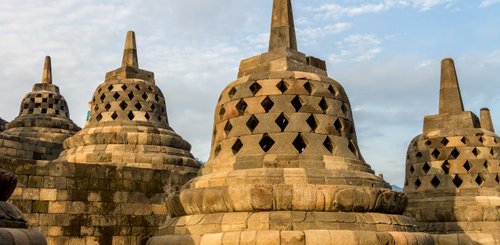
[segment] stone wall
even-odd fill
[[[118,168],[114,166],[87,164],[76,164],[64,162],[32,161],[25,161],[0,159],[0,167],[17,174],[18,180],[18,186],[10,201],[24,213],[30,228],[41,231],[46,237],[49,244],[143,244],[147,241],[148,237],[156,234],[160,225],[165,221],[168,214],[163,200],[170,189],[176,189],[191,178],[193,174],[189,174],[181,167],[163,170],[143,169],[128,167]]]

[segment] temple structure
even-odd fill
[[[167,218],[167,211],[164,202],[168,192],[177,190],[190,179],[196,176],[200,164],[190,153],[190,145],[172,130],[168,123],[165,100],[161,91],[155,84],[154,73],[139,69],[134,32],[128,32],[121,67],[106,74],[105,80],[96,90],[91,100],[91,112],[89,121],[83,129],[64,142],[65,149],[56,160],[50,161],[11,159],[0,159],[0,167],[15,173],[19,181],[19,186],[13,194],[11,200],[25,215],[29,226],[41,232],[46,236],[48,244],[102,244],[144,244],[150,236],[157,234],[159,226]],[[55,108],[60,108],[58,114],[62,113],[60,98],[58,106],[42,112],[56,113]],[[35,104],[45,102],[42,97],[34,96]],[[21,107],[31,113],[31,104]],[[38,127],[27,127],[35,131]],[[31,102],[31,96],[24,101]],[[38,114],[42,109],[32,111]],[[53,103],[49,96],[48,103]],[[48,86],[48,82],[41,85]]]
[[[0,157],[22,159],[45,160],[52,160],[58,157],[62,150],[62,144],[65,139],[74,134],[80,129],[69,117],[69,111],[68,106],[64,98],[60,93],[58,87],[52,83],[52,77],[51,60],[48,55],[45,59],[41,82],[34,85],[33,90],[24,97],[21,103],[19,116],[15,118],[12,122],[5,124],[5,130],[0,135]]]
[[[269,52],[242,61],[237,79],[223,90],[216,108],[211,155],[208,163],[203,166],[199,176],[189,182],[177,193],[168,196],[167,205],[170,218],[159,231],[161,235],[150,239],[148,244],[363,244],[433,244],[433,240],[428,234],[415,232],[417,228],[413,220],[402,215],[407,205],[405,194],[392,191],[389,184],[379,177],[363,159],[358,147],[350,103],[344,90],[338,82],[327,77],[325,61],[298,52],[294,27],[291,0],[274,0]]]
[[[439,108],[439,114],[425,117],[424,122],[423,133],[415,138],[410,144],[407,155],[405,191],[409,198],[409,205],[406,214],[415,217],[422,231],[433,233],[437,244],[500,244],[500,215],[499,211],[500,201],[500,138],[495,134],[489,110],[483,108],[480,115],[481,120],[473,113],[464,109],[453,59],[444,59],[442,63]]]
[[[17,178],[12,174],[0,169],[0,244],[5,245],[45,245],[46,241],[41,233],[33,230],[27,229],[27,222],[20,211],[14,206],[7,201],[15,190],[17,183]]]
[[[169,125],[167,116],[165,99],[161,91],[155,84],[154,73],[145,70],[139,69],[135,36],[134,32],[130,31],[127,36],[121,67],[106,74],[105,80],[96,90],[91,101],[91,114],[87,125],[74,136],[64,142],[65,151],[60,156],[60,160],[76,163],[95,163],[112,165],[158,169],[168,169],[195,174],[201,165],[190,153],[191,145],[175,133]]]
[[[0,132],[4,131],[5,130],[5,126],[8,122],[1,118],[0,119]]]

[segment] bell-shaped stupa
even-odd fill
[[[291,0],[274,0],[269,52],[241,61],[238,78],[224,89],[216,107],[213,139],[210,159],[203,167],[199,176],[186,184],[179,192],[167,198],[168,211],[172,217],[159,232],[163,235],[151,239],[148,244],[368,244],[428,244],[434,241],[429,235],[422,233],[413,233],[416,229],[413,220],[401,215],[406,208],[407,200],[404,194],[392,191],[389,184],[379,177],[363,159],[358,147],[349,100],[342,86],[336,81],[327,77],[325,62],[297,51]]]
[[[176,169],[183,171],[196,173],[201,164],[190,153],[191,145],[173,131],[168,122],[165,99],[160,89],[156,86],[153,73],[139,68],[135,37],[134,32],[129,31],[127,35],[121,67],[106,74],[105,81],[98,86],[91,100],[90,117],[85,127],[74,136],[64,142],[65,151],[60,156],[60,160],[77,163],[103,164],[154,169]]]
[[[408,215],[415,217],[422,231],[435,234],[435,240],[441,244],[500,244],[500,138],[495,134],[490,114],[488,109],[481,109],[481,120],[473,113],[464,109],[453,59],[444,59],[442,63],[439,108],[439,114],[425,117],[423,133],[415,138],[410,144],[407,155],[405,191],[409,198]]]
[[[64,97],[60,94],[59,87],[52,83],[51,57],[47,56],[45,60],[41,82],[34,85],[32,91],[25,96],[21,103],[19,116],[5,125],[5,129],[0,136],[0,155],[4,157],[29,159],[40,160],[52,160],[58,157],[63,148],[62,144],[64,140],[73,135],[80,129],[70,118],[68,106]]]

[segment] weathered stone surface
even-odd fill
[[[149,244],[224,244],[395,244],[395,237],[407,239],[409,244],[433,244],[432,238],[428,234],[416,233],[416,225],[412,219],[402,216],[407,204],[406,195],[392,191],[388,183],[378,176],[364,160],[358,147],[350,103],[344,90],[338,82],[328,77],[324,61],[299,53],[297,48],[290,0],[274,0],[269,52],[242,61],[237,79],[223,90],[216,108],[211,155],[209,160],[202,168],[199,176],[189,182],[178,192],[168,196],[166,202],[171,219],[159,230],[162,235],[149,240]],[[201,236],[199,240],[192,239]]]
[[[500,139],[494,132],[489,110],[485,109],[481,110],[481,121],[471,112],[464,112],[458,82],[454,65],[452,59],[444,59],[442,63],[442,71],[440,105],[440,111],[438,115],[426,116],[424,120],[424,133],[416,137],[409,146],[407,157],[405,191],[409,198],[409,205],[406,213],[416,219],[422,231],[435,233],[435,240],[441,244],[500,244],[494,237],[499,235],[500,227],[500,214],[498,208],[500,204],[500,159],[498,153],[500,149]]]

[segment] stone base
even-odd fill
[[[43,245],[47,244],[45,238],[40,232],[32,230],[25,229],[5,228],[0,228],[0,244],[5,245]]]
[[[243,231],[181,235],[169,235],[154,237],[148,241],[147,245],[161,245],[165,244],[172,245],[207,245],[220,244],[224,245],[228,244],[275,245],[283,244],[292,245],[324,245],[331,244],[356,245],[395,244],[416,244],[421,245],[434,244],[433,238],[427,234],[423,233],[393,232],[380,232],[362,231],[340,230],[318,230],[292,231],[283,230],[281,231],[275,230],[259,231]]]
[[[443,245],[469,244],[488,245],[500,245],[500,233],[493,234],[489,233],[483,233],[477,232],[475,233],[470,233],[448,234],[433,234],[432,236],[436,243],[436,244]]]

